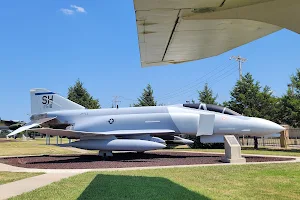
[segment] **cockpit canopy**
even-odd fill
[[[210,111],[217,112],[230,115],[240,116],[242,115],[228,108],[221,106],[210,104],[197,103],[195,104],[183,104],[183,107],[193,108],[195,109],[206,110]]]

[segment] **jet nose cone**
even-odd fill
[[[278,124],[274,123],[274,124],[278,126],[276,128],[278,132],[281,132],[287,129],[282,126]]]
[[[254,118],[250,121],[252,121],[252,130],[251,132],[255,133],[253,134],[264,135],[278,133],[279,133],[285,130],[285,128],[281,126],[280,125],[268,120],[258,118]]]
[[[273,133],[277,133],[281,132],[285,130],[285,128],[281,126],[280,125],[270,121],[266,122],[266,127],[269,131]]]

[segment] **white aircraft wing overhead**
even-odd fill
[[[297,19],[300,18],[300,0],[134,0],[135,11],[141,62],[142,67],[172,64],[196,60],[218,55],[222,53],[272,33],[285,27],[300,34],[300,26]]]
[[[155,129],[135,130],[121,130],[102,132],[91,132],[79,131],[64,129],[60,129],[42,128],[37,128],[33,129],[30,129],[30,130],[44,134],[47,134],[57,136],[77,137],[84,136],[119,136],[138,135],[149,134],[162,135],[166,134],[175,133],[175,131],[174,130],[164,129]]]
[[[7,135],[7,137],[9,137],[17,135],[17,134],[30,129],[44,123],[52,120],[56,118],[56,117],[52,118],[45,118],[38,120],[32,121],[17,129]]]

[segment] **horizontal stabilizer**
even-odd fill
[[[40,125],[37,123],[33,123],[29,125],[25,125],[8,134],[7,137],[9,137],[17,135],[17,134],[27,130],[34,127]]]
[[[38,120],[32,121],[19,128],[12,132],[7,135],[7,137],[9,137],[17,135],[17,134],[30,129],[44,123],[52,120],[56,118],[55,117],[53,118],[45,118]]]

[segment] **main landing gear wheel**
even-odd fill
[[[109,158],[113,156],[112,151],[99,151],[99,152],[98,156],[104,159],[105,161],[108,157]]]

